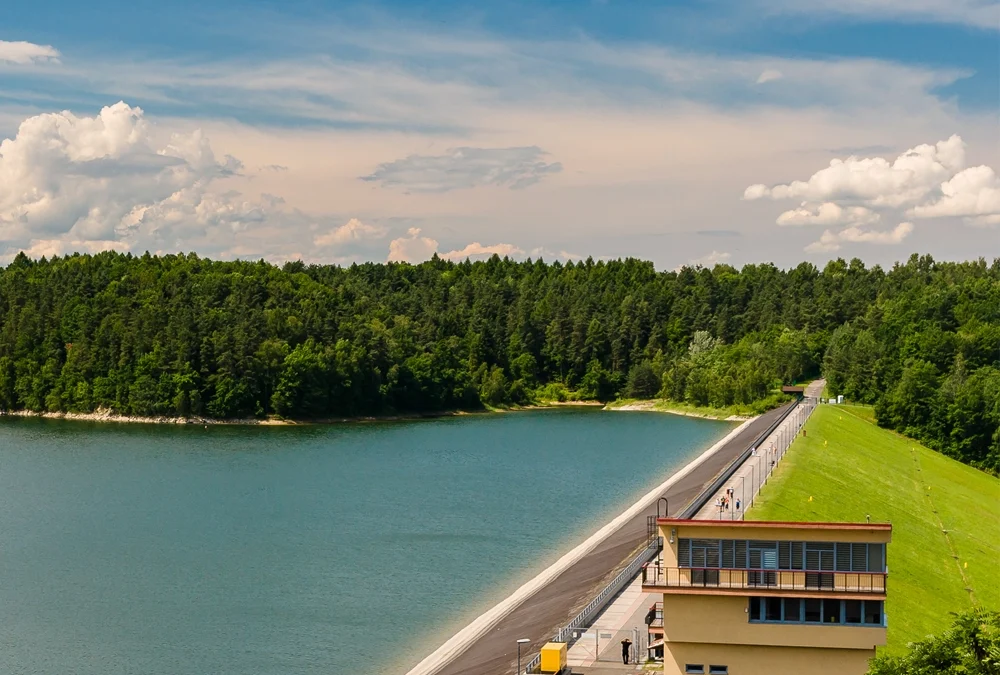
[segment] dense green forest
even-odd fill
[[[651,263],[635,260],[562,264],[502,259],[457,263],[434,259],[422,264],[362,264],[349,267],[210,261],[193,255],[138,256],[110,252],[34,261],[20,254],[0,275],[0,408],[86,412],[101,409],[132,415],[192,415],[226,418],[275,415],[306,419],[479,408],[562,398],[662,397],[697,405],[766,407],[778,401],[777,385],[825,373],[833,392],[876,404],[880,423],[912,435],[945,452],[992,471],[1000,468],[1000,262],[940,263],[916,256],[888,271],[856,261],[832,260],[822,271],[807,262],[785,271],[768,264],[657,272]]]

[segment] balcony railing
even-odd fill
[[[663,629],[663,602],[655,602],[649,609],[645,618],[645,622],[649,628],[654,628]]]
[[[805,571],[799,570],[695,568],[660,567],[648,565],[642,571],[642,585],[648,587],[716,590],[817,591],[886,594],[886,573],[868,572]]]

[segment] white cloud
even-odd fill
[[[732,257],[729,252],[721,252],[714,250],[707,254],[689,261],[688,266],[698,267],[699,266],[711,268],[718,264],[727,263]]]
[[[261,230],[272,220],[305,227],[308,215],[284,209],[283,199],[267,195],[253,200],[234,190],[217,189],[217,182],[238,176],[243,164],[229,155],[218,161],[206,136],[199,130],[171,135],[167,142],[156,143],[154,130],[140,109],[121,102],[104,108],[94,117],[78,116],[70,112],[42,114],[23,120],[15,136],[0,143],[0,242],[8,254],[13,251],[90,251],[110,248],[127,249],[220,251],[232,246],[234,238],[250,230]],[[266,253],[287,244],[272,232]]]
[[[914,229],[912,223],[904,222],[899,224],[891,231],[878,231],[864,230],[856,226],[849,227],[837,233],[827,229],[818,241],[811,244],[804,249],[809,253],[838,251],[843,243],[868,243],[884,245],[900,244]]]
[[[784,77],[783,73],[776,69],[765,69],[759,76],[756,81],[757,84],[761,84],[781,79]]]
[[[768,197],[772,199],[803,199],[813,202],[847,200],[871,207],[900,207],[915,204],[926,198],[933,190],[963,167],[965,159],[965,144],[957,134],[934,145],[919,145],[900,155],[892,162],[880,157],[868,158],[849,157],[845,160],[833,159],[828,167],[813,174],[809,179],[770,187],[760,184],[751,185],[744,191],[744,199],[753,200]]]
[[[98,240],[90,241],[55,239],[40,240],[36,239],[30,241],[27,246],[10,252],[3,257],[9,259],[18,251],[22,251],[30,258],[61,256],[74,253],[95,253],[107,250],[126,251],[130,249],[128,243],[114,240],[102,241]]]
[[[838,233],[827,229],[820,240],[808,246],[807,251],[836,251],[843,242],[890,244],[900,243],[912,230],[912,224],[905,222],[888,232],[862,230],[861,226],[877,224],[886,214],[892,217],[929,218],[964,218],[968,224],[986,226],[1000,223],[1000,180],[993,168],[983,165],[965,169],[965,144],[958,135],[932,145],[919,145],[900,155],[892,162],[879,157],[834,159],[829,167],[815,173],[807,180],[772,186],[754,184],[744,190],[743,200],[806,198],[799,208],[782,212],[777,219],[777,225],[851,225]]]
[[[351,218],[348,222],[326,233],[317,235],[312,242],[317,246],[323,247],[333,246],[370,239],[376,239],[385,235],[387,230],[383,227],[364,223],[356,218]]]
[[[421,262],[430,258],[437,252],[439,242],[429,237],[422,237],[420,228],[409,228],[407,236],[391,240],[387,262]]]
[[[992,0],[838,0],[834,2],[809,2],[805,0],[757,0],[757,4],[768,10],[781,13],[838,16],[855,16],[872,19],[893,19],[909,21],[957,24],[966,24],[996,31],[1000,24],[1000,6]]]
[[[826,202],[819,204],[811,204],[804,201],[799,208],[783,212],[777,219],[777,224],[784,226],[815,225],[829,226],[833,225],[852,224],[861,225],[874,223],[879,221],[880,215],[864,207],[844,207],[832,202]]]
[[[40,45],[23,41],[6,41],[0,40],[0,63],[6,63],[18,65],[26,65],[40,63],[58,63],[61,55],[59,51],[49,45]]]
[[[484,245],[478,242],[472,242],[463,248],[441,253],[438,249],[438,241],[432,238],[423,236],[421,228],[409,228],[407,236],[394,239],[390,242],[388,261],[418,263],[429,259],[436,253],[443,259],[461,261],[467,258],[479,258],[491,256],[495,254],[504,257],[519,257],[525,254],[524,250],[511,244],[503,243],[491,245]]]
[[[560,260],[570,261],[573,260],[582,260],[585,256],[563,250],[556,251],[543,247],[538,247],[531,249],[528,253],[528,257],[535,259],[541,259],[549,261]],[[610,256],[603,256],[598,258],[610,259]]]
[[[467,258],[474,258],[486,256],[498,255],[502,257],[511,257],[523,255],[525,251],[511,244],[502,243],[493,245],[485,246],[478,242],[474,242],[461,249],[440,254],[440,257],[451,260],[463,260]]]
[[[916,206],[909,211],[915,217],[925,218],[942,217],[964,217],[976,224],[994,224],[1000,221],[1000,179],[992,168],[987,166],[978,166],[963,170],[940,186],[941,197],[930,203]]]

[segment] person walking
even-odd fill
[[[627,637],[621,641],[622,647],[622,652],[623,664],[629,664],[630,654],[630,649],[633,642]]]
[[[741,503],[740,499],[737,499],[735,503],[735,507],[736,511],[739,511],[741,507]]]

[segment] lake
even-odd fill
[[[406,421],[285,427],[111,424],[4,418],[0,428],[0,672],[95,675],[316,674],[404,672],[456,631],[727,433],[734,425],[657,413],[607,412],[588,407]]]

